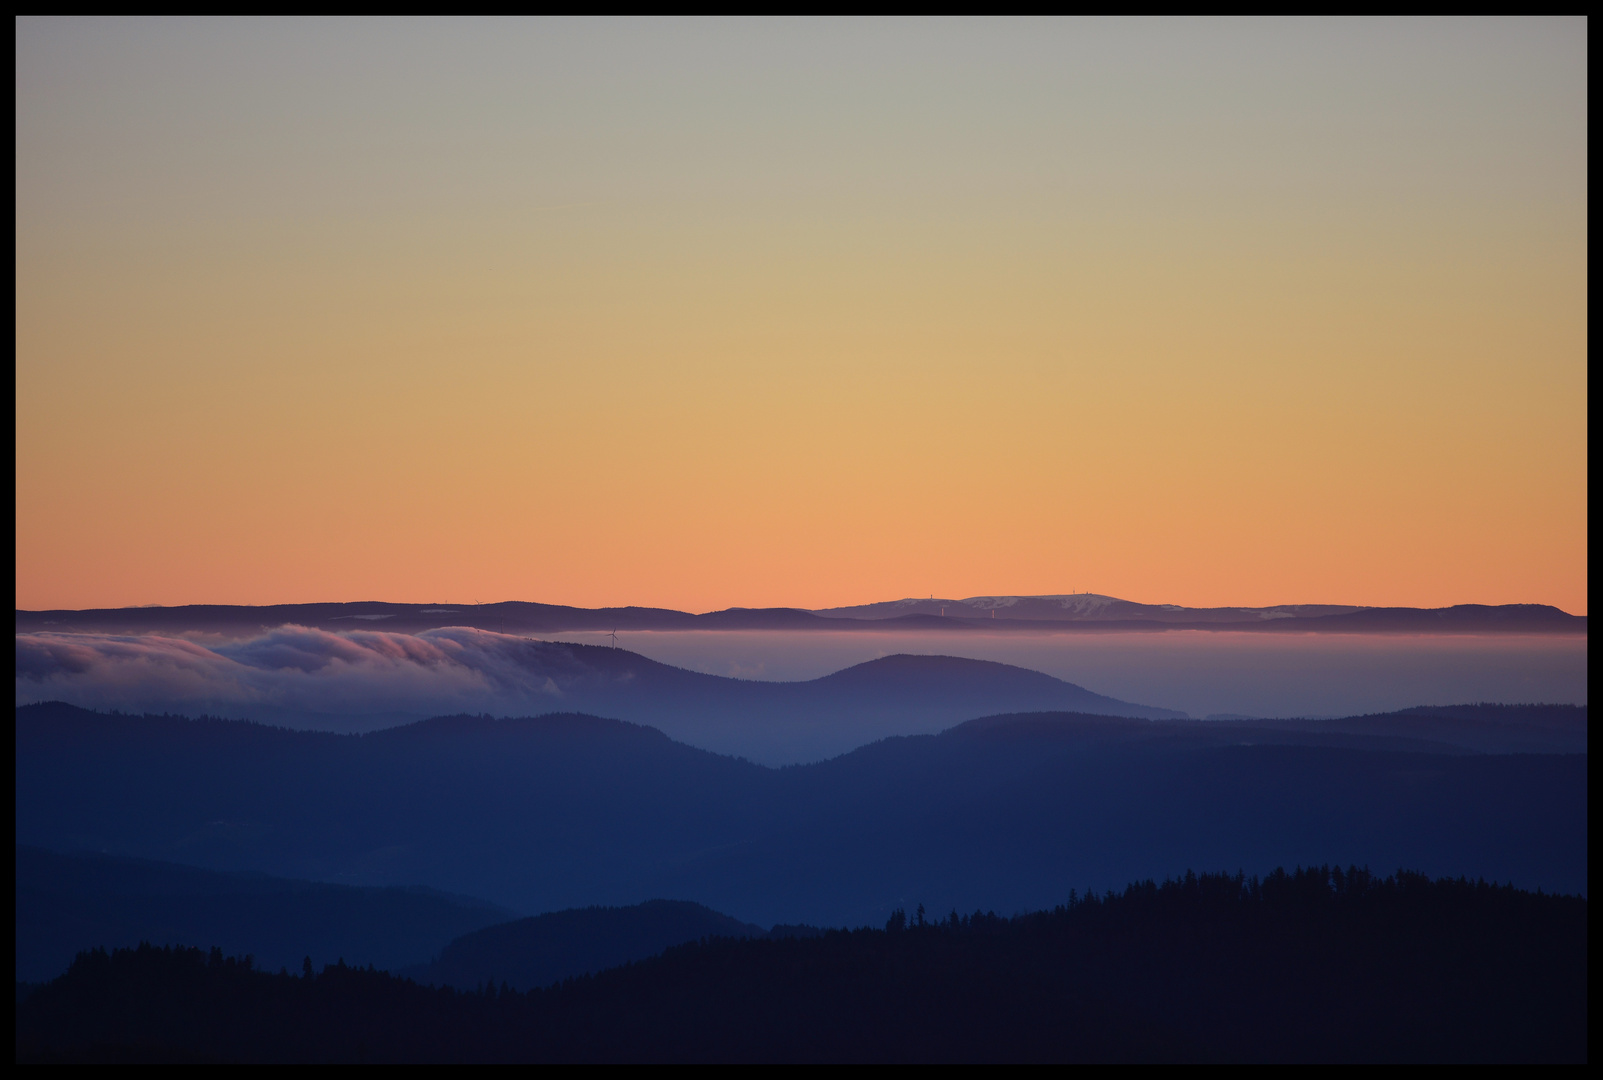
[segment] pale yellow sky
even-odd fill
[[[1584,21],[1110,23],[22,22],[17,43],[17,589],[20,608],[363,599],[818,607],[897,597],[1073,591],[1183,604],[1541,602],[1586,612],[1586,26]]]

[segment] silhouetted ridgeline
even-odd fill
[[[1509,707],[1357,718],[1349,725],[1134,720],[1058,713],[982,718],[936,735],[888,739],[820,764],[773,770],[695,749],[634,724],[569,714],[517,720],[451,716],[358,737],[293,731],[240,722],[100,715],[56,703],[16,710],[16,842],[358,885],[425,885],[529,912],[635,903],[657,896],[692,900],[750,923],[864,924],[917,899],[943,909],[1037,909],[1079,887],[1105,888],[1186,865],[1236,866],[1250,872],[1329,859],[1583,893],[1587,887],[1587,760],[1584,753],[1477,753],[1460,742],[1489,739],[1543,740],[1549,750],[1585,748],[1584,707]]]
[[[1407,874],[1379,881],[1362,872],[1321,869],[1254,879],[1207,875],[1151,885],[1009,920],[983,914],[930,921],[897,913],[886,928],[777,940],[715,939],[670,950],[658,958],[527,994],[497,988],[461,994],[344,966],[275,975],[196,950],[145,949],[83,955],[65,976],[25,997],[16,1010],[19,1061],[1190,1061],[1585,1061],[1587,1056],[1587,901]]]
[[[1267,608],[1202,608],[1134,603],[1110,597],[1070,596],[908,600],[818,611],[790,608],[734,608],[701,614],[637,606],[591,609],[516,601],[479,605],[428,605],[375,602],[245,606],[217,605],[15,612],[15,632],[172,633],[190,631],[245,635],[288,623],[334,630],[376,628],[406,632],[449,626],[464,626],[520,634],[591,630],[800,630],[971,629],[982,618],[988,630],[1106,630],[1185,629],[1273,632],[1392,633],[1586,633],[1587,619],[1544,604],[1458,605],[1445,608],[1364,608],[1342,605],[1284,605]]]
[[[1486,753],[1588,753],[1587,706],[1477,704],[1453,706],[1420,706],[1391,713],[1322,720],[1288,720],[1252,722],[1281,729],[1385,736],[1445,744]]]
[[[490,926],[454,939],[431,962],[398,972],[423,983],[463,988],[492,983],[522,990],[537,989],[560,981],[650,957],[672,946],[709,937],[764,938],[770,933],[761,927],[741,922],[696,903],[660,899],[629,907],[571,909]]]

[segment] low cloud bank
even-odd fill
[[[565,647],[466,627],[440,628],[413,634],[360,631],[335,632],[287,624],[253,638],[212,644],[178,637],[40,633],[16,634],[16,705],[55,699],[98,710],[203,714],[353,730],[448,713],[542,713],[562,708],[562,694],[553,675],[577,666]]]

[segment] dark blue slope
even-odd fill
[[[753,923],[879,921],[896,904],[1010,910],[1056,903],[1070,888],[1107,887],[1196,865],[1262,871],[1281,865],[1335,862],[1491,878],[1564,891],[1586,890],[1587,780],[1585,754],[1486,754],[1415,731],[1417,717],[1399,716],[1400,735],[1316,727],[1135,720],[1059,713],[991,718],[932,736],[888,739],[820,764],[774,770],[692,749],[646,727],[578,715],[529,719],[445,718],[360,737],[293,732],[236,722],[102,716],[63,706],[17,710],[17,841],[356,884],[424,884],[529,911],[634,903],[663,896],[692,900]]]
[[[15,864],[16,968],[18,981],[41,981],[61,974],[79,951],[97,947],[129,947],[141,942],[217,946],[232,954],[251,954],[263,968],[299,970],[306,956],[319,965],[344,959],[351,964],[389,968],[424,961],[460,934],[509,919],[513,912],[488,903],[417,888],[358,888],[244,873],[225,873],[177,864],[86,853],[60,853],[18,845]]]

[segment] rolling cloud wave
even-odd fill
[[[466,627],[439,628],[414,634],[361,631],[334,632],[287,624],[250,639],[211,644],[180,637],[40,633],[16,634],[16,705],[57,699],[87,708],[186,713],[273,720],[322,716],[371,717],[376,723],[455,712],[547,712],[561,707],[562,694],[553,675],[581,669],[565,647]]]

